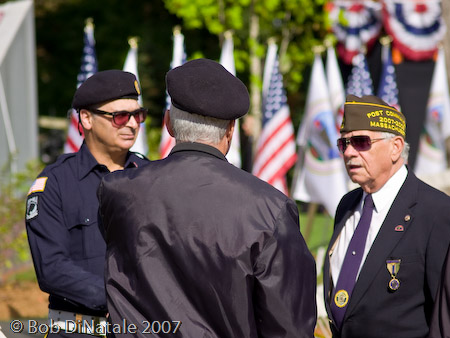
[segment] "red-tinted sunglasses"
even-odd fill
[[[337,141],[337,146],[340,152],[344,153],[347,148],[350,143],[356,151],[366,151],[371,149],[372,143],[376,142],[377,141],[385,139],[386,138],[381,138],[371,139],[370,136],[364,135],[361,135],[357,136],[353,136],[349,138],[339,138]]]
[[[131,112],[125,111],[108,112],[93,108],[91,108],[88,110],[96,114],[112,116],[112,123],[114,127],[118,128],[118,127],[126,125],[133,115],[137,123],[141,123],[145,121],[148,111],[146,108],[140,108]]]

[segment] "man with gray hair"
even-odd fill
[[[359,96],[349,95],[345,103],[343,120],[337,145],[342,154],[349,178],[361,186],[343,197],[336,211],[334,231],[328,249],[328,254],[324,266],[324,282],[325,302],[334,338],[383,338],[387,337],[406,338],[418,338],[427,336],[441,271],[450,239],[450,197],[418,180],[407,165],[408,145],[405,140],[406,132],[406,118],[402,113],[376,96]]]
[[[315,263],[299,231],[299,217],[296,203],[268,184],[227,162],[225,156],[229,149],[236,119],[246,114],[249,108],[249,96],[245,85],[218,63],[207,59],[196,59],[169,71],[166,78],[167,89],[173,103],[165,116],[166,127],[177,143],[167,158],[150,164],[141,170],[113,174],[104,179],[98,192],[107,245],[106,290],[111,325],[120,325],[124,321],[137,327],[133,335],[152,333],[156,336],[203,337],[281,337],[312,338],[316,320],[316,282]]]

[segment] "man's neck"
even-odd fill
[[[99,149],[96,147],[90,147],[88,146],[89,150],[98,163],[106,166],[110,172],[124,169],[125,163],[126,161],[127,151],[109,152]]]
[[[370,184],[366,186],[361,186],[363,190],[367,193],[375,193],[379,191],[403,166],[405,164],[403,159],[400,159],[399,161],[392,166],[389,172],[385,173],[384,174],[385,178],[382,182],[378,181],[376,185],[372,185]]]

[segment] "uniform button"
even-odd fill
[[[91,220],[88,218],[87,218],[85,219],[85,223],[87,223]]]
[[[411,216],[410,215],[406,215],[404,219],[405,221],[409,221],[411,218]]]

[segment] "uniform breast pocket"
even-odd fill
[[[404,264],[415,264],[421,262],[423,262],[423,258],[421,255],[413,253],[414,254],[407,254],[402,256],[401,259],[401,263]]]
[[[73,217],[69,227],[70,239],[70,251],[73,259],[78,260],[82,260],[105,255],[106,246],[98,225],[97,219],[97,215],[93,216],[86,213]]]

